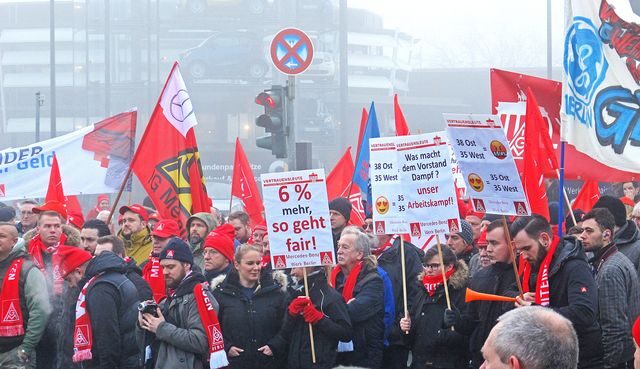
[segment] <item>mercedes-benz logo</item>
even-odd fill
[[[170,112],[173,118],[180,122],[184,122],[188,117],[194,113],[192,104],[188,93],[185,89],[181,89],[172,97],[171,101]]]

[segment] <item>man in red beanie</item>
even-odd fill
[[[267,234],[267,228],[266,223],[263,219],[263,221],[255,225],[252,230],[251,240],[253,244],[259,247],[263,247],[264,246],[263,241],[264,236]]]
[[[179,225],[174,219],[163,219],[157,223],[152,233],[153,247],[148,260],[144,263],[142,273],[143,279],[149,283],[152,291],[154,300],[159,302],[166,297],[166,289],[162,266],[160,264],[159,255],[173,237],[180,237],[180,232]]]
[[[233,265],[234,251],[234,236],[235,232],[234,227],[230,224],[225,224],[211,231],[205,239],[203,246],[204,266],[204,273],[207,280],[210,281],[220,275],[227,274],[231,271]]]

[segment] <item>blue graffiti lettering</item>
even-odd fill
[[[574,116],[582,123],[590,126],[592,121],[592,115],[588,105],[587,107],[583,102],[573,96],[574,95],[567,94],[565,96],[565,113],[570,116]]]
[[[640,125],[637,124],[640,119],[640,89],[633,93],[628,89],[617,86],[613,86],[604,89],[597,94],[594,105],[596,137],[602,146],[611,146],[616,154],[623,154],[628,141],[633,146],[640,146]]]

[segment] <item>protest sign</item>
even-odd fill
[[[444,131],[418,135],[373,139],[371,145],[371,175],[372,181],[374,229],[376,234],[408,233],[414,237],[429,236],[439,233],[459,232],[459,219],[451,165],[451,155]]]
[[[129,164],[133,154],[137,112],[122,113],[68,134],[32,144],[24,147],[9,148],[0,152],[0,201],[45,197],[48,186],[54,153],[58,159],[61,178],[66,195],[105,193],[116,193],[120,187],[129,168]]]
[[[467,185],[467,193],[476,211],[495,214],[512,215],[529,215],[530,209],[506,138],[498,117],[490,115],[472,115],[442,114],[447,124],[447,132],[465,181]]]
[[[325,175],[323,169],[263,174],[261,177],[266,219],[270,241],[271,262],[275,269],[324,265],[333,265],[335,259],[329,214]]]

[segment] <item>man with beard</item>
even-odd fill
[[[578,369],[603,368],[603,351],[600,327],[597,320],[598,304],[597,287],[581,243],[574,237],[566,237],[561,240],[552,234],[551,226],[545,218],[536,214],[519,218],[511,225],[511,232],[515,246],[526,263],[522,271],[524,295],[516,299],[516,307],[539,305],[551,308],[571,321],[579,338],[579,360]]]
[[[210,213],[202,212],[193,214],[187,221],[186,228],[189,234],[188,237],[189,246],[194,257],[194,265],[198,266],[200,270],[204,270],[203,242],[205,238],[216,226],[216,222]]]
[[[159,302],[166,297],[166,289],[162,266],[161,267],[159,257],[161,253],[172,239],[179,236],[180,232],[178,223],[174,220],[170,219],[165,219],[158,222],[152,234],[153,245],[151,253],[148,260],[143,265],[142,276],[144,280],[148,282],[151,288],[154,301]]]
[[[247,213],[242,211],[237,211],[230,214],[228,218],[228,223],[234,227],[235,233],[235,238],[240,245],[246,243],[249,239],[251,234],[250,221],[250,219]]]
[[[80,232],[81,247],[86,251],[93,255],[96,249],[98,238],[105,236],[112,234],[111,233],[107,225],[103,222],[99,220],[95,219],[90,219],[84,223]]]
[[[118,209],[123,221],[122,228],[117,236],[122,239],[125,245],[126,255],[135,260],[136,264],[141,265],[146,259],[150,253],[152,248],[152,241],[149,228],[147,227],[148,213],[144,207],[138,204],[128,206],[124,206]]]
[[[202,274],[192,270],[193,256],[187,244],[178,238],[172,238],[160,255],[160,259],[167,288],[173,292],[160,303],[154,314],[150,313],[140,313],[138,319],[139,325],[142,329],[154,334],[155,338],[152,347],[152,368],[188,368],[199,369],[203,368],[203,358],[209,353],[210,368],[221,368],[228,364],[217,315],[218,304],[209,291]]]

